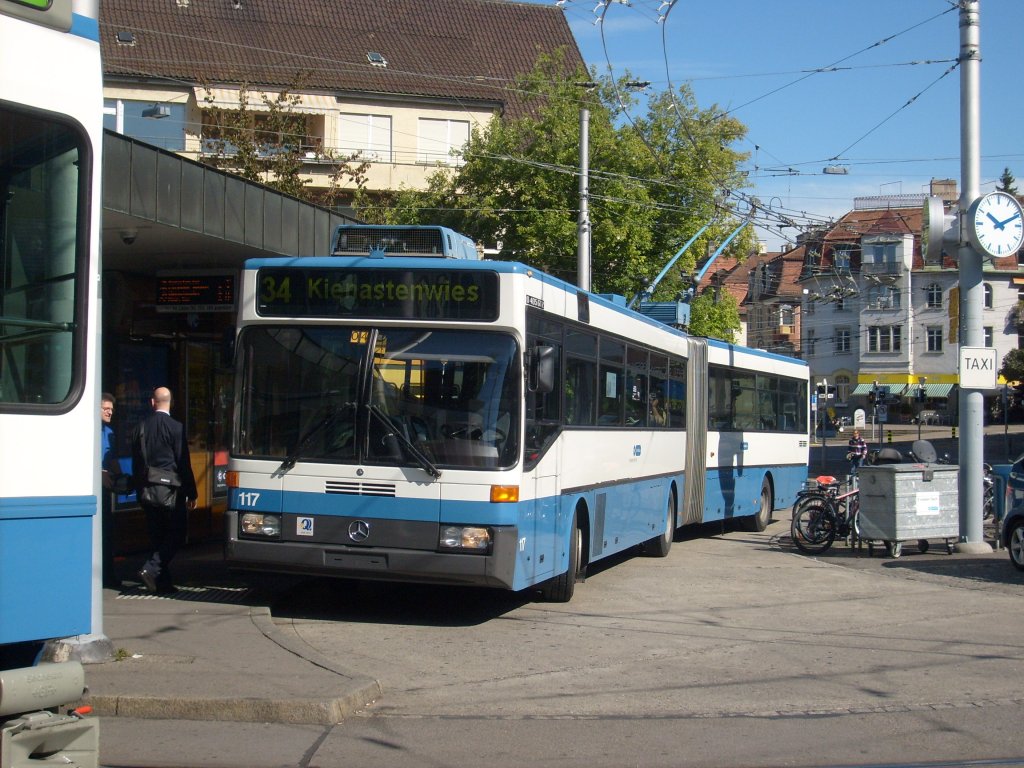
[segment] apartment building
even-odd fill
[[[283,4],[237,0],[103,0],[100,13],[107,128],[199,161],[218,152],[217,127],[210,117],[216,108],[236,109],[243,100],[258,130],[282,92],[289,94],[287,110],[302,117],[300,135],[268,138],[268,144],[298,146],[302,159],[302,175],[312,189],[329,187],[337,158],[353,158],[356,164],[366,162],[365,187],[369,191],[422,187],[435,167],[459,162],[459,153],[473,130],[485,126],[494,114],[518,115],[525,107],[522,95],[514,86],[515,78],[531,71],[540,55],[562,51],[569,72],[583,62],[561,9],[552,6],[487,0],[439,0],[430,4],[404,0],[327,2],[306,0]],[[351,192],[356,183],[346,178],[342,185]]]
[[[800,341],[792,352],[808,361],[814,382],[834,387],[834,396],[823,405],[837,416],[851,415],[855,408],[867,408],[870,394],[878,392],[886,422],[911,422],[923,412],[930,421],[956,424],[960,322],[958,266],[952,248],[927,261],[921,253],[922,218],[925,195],[900,195],[855,199],[854,208],[829,227],[803,235],[797,247],[777,258],[803,261],[794,283],[800,295],[790,294]],[[997,349],[997,360],[1022,345],[1017,316],[1024,296],[1024,252],[984,262],[984,345]],[[749,294],[748,317],[757,313],[768,319],[758,325],[767,331],[773,324],[783,297],[769,290],[766,295]],[[957,195],[954,181],[935,181],[931,192],[943,198],[948,212],[956,209]],[[751,336],[752,345],[770,349],[777,343],[768,337]],[[758,268],[768,273],[768,262],[752,269],[752,285],[758,285]],[[988,395],[995,401],[1001,394],[995,390]]]

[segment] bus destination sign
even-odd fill
[[[234,275],[166,275],[157,277],[157,292],[156,303],[158,312],[234,312]]]
[[[460,321],[494,321],[498,315],[498,282],[496,273],[479,270],[323,268],[289,268],[261,268],[257,275],[257,311],[261,316],[291,317],[368,318]]]

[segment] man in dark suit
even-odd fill
[[[175,592],[169,567],[184,537],[188,509],[194,509],[197,496],[196,485],[191,465],[186,433],[183,424],[169,415],[173,395],[167,387],[156,387],[150,402],[154,411],[136,427],[132,436],[132,463],[135,488],[140,491],[146,484],[149,467],[172,470],[177,474],[181,484],[176,495],[176,503],[171,510],[151,506],[140,499],[140,504],[145,514],[153,552],[138,574],[148,591],[159,594]],[[145,440],[145,460],[141,439]]]

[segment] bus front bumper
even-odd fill
[[[512,589],[519,532],[516,527],[492,527],[493,542],[489,553],[485,554],[420,550],[391,547],[363,547],[314,541],[264,540],[239,537],[237,511],[229,510],[225,516],[227,531],[225,554],[228,567],[244,570],[389,581],[417,582],[454,585],[468,585]]]

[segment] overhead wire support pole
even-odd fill
[[[590,291],[591,285],[589,195],[589,110],[583,107],[580,111],[580,122],[579,155],[580,169],[579,190],[580,204],[578,224],[578,273],[577,284],[581,289]]]
[[[959,38],[961,159],[960,240],[958,249],[961,316],[958,341],[961,347],[984,347],[984,333],[982,323],[983,295],[982,253],[977,252],[966,236],[968,211],[980,194],[980,68],[981,64],[979,18],[980,0],[961,0],[959,8]],[[961,388],[959,394],[959,421],[961,429],[959,447],[959,473],[960,551],[971,553],[992,551],[983,536],[982,506],[983,494],[984,433],[983,429],[984,399],[982,390]]]

